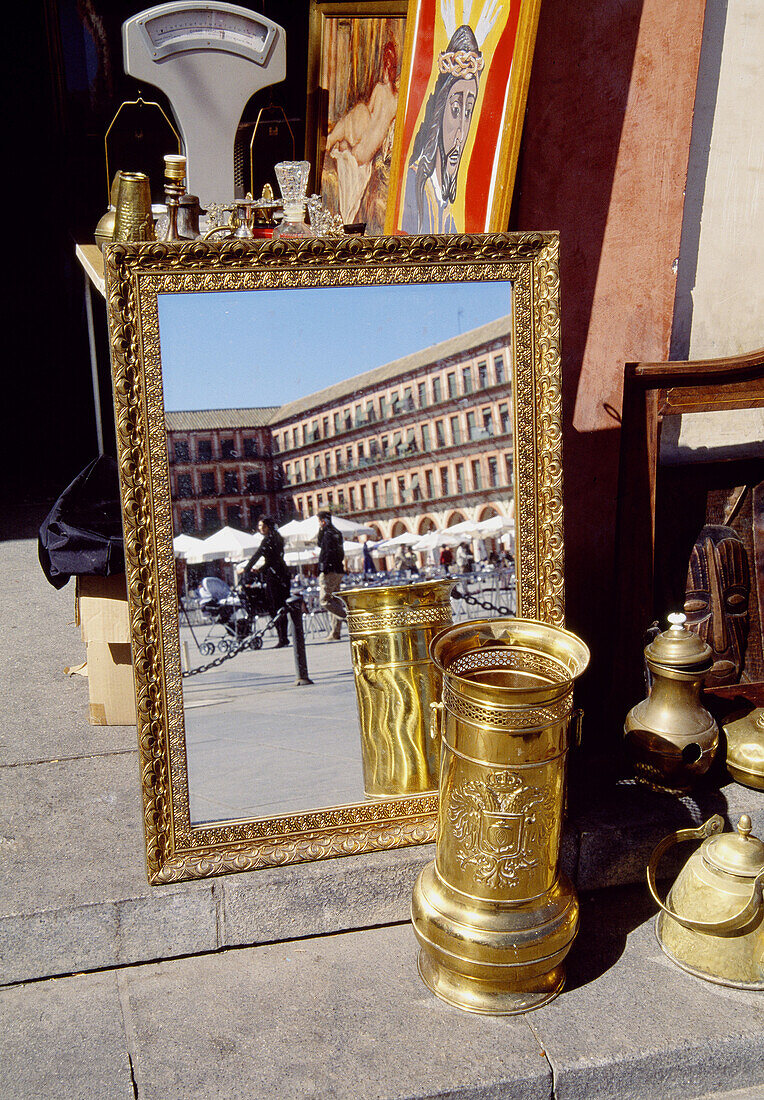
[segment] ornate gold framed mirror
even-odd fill
[[[218,497],[227,486],[200,485],[189,451],[177,447],[184,425],[203,425],[210,411],[245,413],[266,432],[235,444],[217,439],[224,459],[267,464],[265,480],[247,482],[253,496],[261,492],[263,510],[281,509],[280,523],[299,507],[307,514],[323,504],[387,534],[393,530],[396,506],[408,516],[428,510],[411,477],[389,479],[398,498],[371,495],[372,480],[384,491],[384,466],[403,454],[410,466],[431,466],[437,478],[425,491],[449,524],[457,513],[460,485],[436,480],[448,466],[448,451],[514,506],[517,615],[563,624],[562,468],[561,464],[558,239],[553,233],[448,237],[349,238],[270,243],[113,244],[104,251],[137,707],[148,875],[153,884],[421,843],[434,840],[436,794],[364,801],[352,747],[358,739],[350,661],[323,671],[320,647],[307,648],[314,686],[295,688],[278,680],[271,640],[221,685],[203,690],[189,681],[189,620],[176,569],[173,541],[186,524],[177,497]],[[474,334],[492,338],[505,329],[506,373],[486,374],[473,354],[470,379],[488,413],[478,426],[466,416],[473,403],[464,370],[454,391],[449,379]],[[360,485],[370,478],[368,497],[330,495],[351,460]],[[501,471],[467,461],[485,445],[486,433],[507,462]],[[464,438],[421,435],[424,422],[455,425],[462,417]],[[425,359],[443,387],[406,388]],[[270,730],[269,720],[291,714],[296,740],[285,743]],[[386,434],[390,442],[372,452],[349,449],[353,439]],[[324,453],[322,470],[302,459],[310,446]],[[341,737],[333,762],[325,738],[327,729]],[[507,411],[500,425],[490,419],[494,397]],[[416,421],[415,455],[405,426]],[[190,474],[179,474],[178,460],[188,461]],[[366,400],[373,391],[389,404]],[[300,773],[288,761],[303,760]]]

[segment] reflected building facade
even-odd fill
[[[494,514],[510,516],[513,497],[513,408],[511,369],[511,317],[507,316],[284,406],[271,417],[274,457],[280,459],[284,493],[298,516],[306,517],[323,508],[372,525],[385,538],[405,530],[420,533],[467,519],[482,519]]]
[[[245,530],[254,530],[261,514],[277,514],[280,485],[275,478],[269,420],[278,409],[274,407],[167,412],[165,418],[167,433],[174,532],[206,536],[226,525]]]
[[[513,497],[513,403],[511,369],[511,317],[507,316],[278,408],[231,409],[166,413],[175,531],[206,535],[224,525],[253,530],[263,511],[281,520],[312,515],[323,508],[374,526],[382,538],[407,530],[422,533],[467,519],[483,519],[495,514],[511,517]]]

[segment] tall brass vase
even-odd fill
[[[448,579],[409,584],[343,590],[340,595],[348,607],[348,622],[360,724],[364,786],[367,797],[396,797],[432,791],[437,787],[440,746],[430,735],[430,704],[440,698],[441,676],[429,657],[429,644],[434,635],[453,620],[449,596],[454,582]]]
[[[514,1014],[538,1007],[557,995],[564,983],[564,960],[578,930],[578,902],[572,884],[558,868],[573,684],[589,663],[589,650],[573,633],[533,620],[496,619],[461,623],[441,631],[430,644],[433,662],[443,675],[443,703],[434,707],[442,739],[436,860],[425,867],[414,886],[411,918],[420,947],[419,972],[426,985],[440,998],[461,1008],[484,1014]]]

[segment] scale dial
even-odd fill
[[[260,64],[265,63],[276,34],[274,27],[259,20],[255,14],[249,15],[225,10],[205,3],[198,6],[188,3],[170,4],[152,10],[154,14],[147,18],[139,18],[138,22],[147,38],[150,56],[156,61],[193,50],[222,50],[228,53],[236,53]]]
[[[230,202],[236,194],[234,171],[234,150],[239,124],[247,102],[258,90],[286,79],[286,36],[283,28],[263,15],[222,0],[176,0],[141,11],[122,24],[125,72],[136,79],[161,89],[170,102],[177,121],[187,159],[187,184],[189,192],[199,196],[201,204]]]

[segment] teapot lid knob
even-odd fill
[[[671,627],[657,636],[645,649],[645,657],[659,666],[682,672],[696,672],[699,676],[711,667],[712,657],[711,647],[686,626],[686,615],[682,612],[672,612],[667,617]]]
[[[745,839],[747,839],[751,833],[752,829],[752,822],[750,816],[746,814],[742,814],[739,820],[737,828],[740,835]]]

